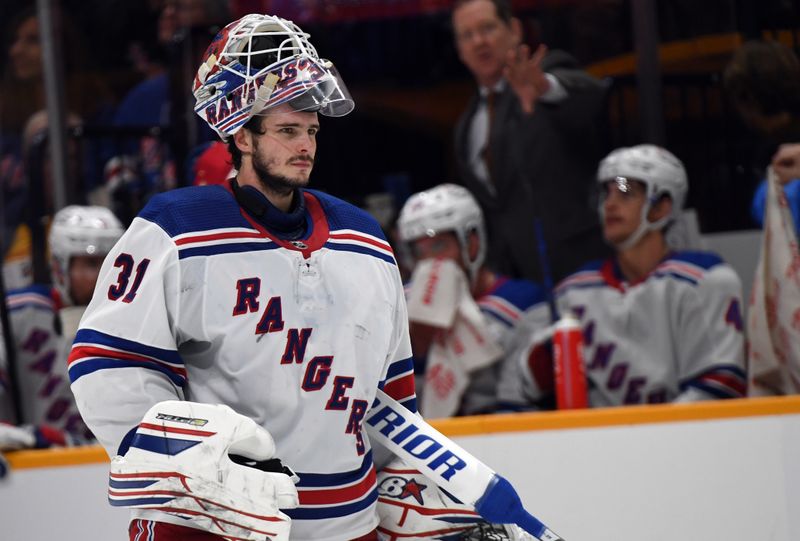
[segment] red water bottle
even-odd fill
[[[588,407],[588,397],[583,356],[583,341],[582,330],[579,322],[572,313],[567,313],[556,323],[553,336],[554,358],[554,369],[557,405],[558,409],[575,409]]]

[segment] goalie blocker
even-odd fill
[[[518,494],[510,483],[476,458],[380,390],[364,422],[371,440],[378,442],[408,464],[416,468],[438,486],[473,508],[488,522],[499,524],[516,524],[542,541],[563,541],[563,539],[525,510]]]

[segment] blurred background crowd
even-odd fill
[[[451,133],[474,88],[469,72],[458,58],[450,22],[451,3],[445,0],[294,2],[262,0],[167,0],[72,2],[52,2],[59,76],[68,123],[79,123],[84,129],[70,134],[82,161],[74,166],[67,202],[76,202],[117,177],[105,168],[111,157],[136,154],[130,150],[143,145],[138,131],[123,128],[158,128],[148,139],[142,163],[135,164],[135,175],[148,177],[140,190],[157,190],[193,183],[192,151],[212,137],[193,116],[189,89],[197,60],[219,26],[250,11],[275,13],[294,20],[310,33],[322,55],[334,59],[356,99],[357,110],[332,130],[322,130],[315,186],[361,205],[381,203],[369,195],[386,191],[394,196],[396,209],[409,194],[456,177]],[[703,233],[753,227],[749,211],[750,198],[777,143],[792,133],[771,134],[766,138],[748,128],[723,90],[723,70],[736,49],[747,40],[777,41],[793,48],[797,44],[799,11],[795,1],[716,0],[709,2],[647,2],[658,22],[652,37],[660,55],[652,81],[638,82],[634,3],[622,0],[583,1],[517,1],[512,3],[531,47],[541,44],[570,52],[589,73],[608,82],[605,146],[609,149],[641,141],[644,136],[671,149],[685,164],[693,181],[686,206],[697,209]],[[0,129],[3,161],[2,173],[6,210],[20,184],[23,149],[25,126],[31,138],[37,130],[32,116],[46,107],[40,23],[30,2],[9,0],[0,7],[4,27]],[[774,107],[786,106],[796,115],[798,103],[778,103],[779,87],[798,83],[775,72],[781,66],[761,64],[760,90]],[[14,218],[14,211],[4,212],[6,229]]]

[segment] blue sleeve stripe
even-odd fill
[[[73,344],[89,344],[102,345],[129,352],[155,358],[170,364],[182,366],[184,363],[179,353],[175,350],[171,350],[150,346],[90,329],[80,329],[77,334]]]
[[[387,371],[386,380],[390,380],[396,377],[409,372],[413,372],[414,368],[413,359],[412,357],[408,357],[408,358],[393,362],[389,367]]]
[[[102,358],[96,358],[83,361],[79,363],[75,363],[70,366],[68,372],[72,384],[82,377],[100,370],[124,368],[143,368],[159,372],[167,376],[177,387],[183,387],[186,383],[186,378],[178,375],[164,366],[154,362],[150,363],[146,362],[126,361],[114,359]]]

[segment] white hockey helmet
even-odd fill
[[[681,215],[688,189],[688,177],[682,162],[668,150],[652,144],[642,144],[637,146],[617,148],[601,161],[597,174],[597,182],[602,185],[610,181],[636,180],[642,182],[646,188],[646,202],[642,209],[640,224],[636,231],[617,248],[625,249],[631,247],[648,231],[661,230]],[[648,222],[647,215],[652,206],[664,195],[668,195],[672,201],[672,209],[671,214],[655,222]],[[602,219],[604,212],[602,200],[599,205],[599,211]]]
[[[136,431],[124,456],[115,456],[111,462],[109,480],[109,501],[113,506],[157,510],[182,518],[196,527],[228,539],[287,541],[292,520],[280,509],[296,508],[299,503],[295,474],[274,458],[275,444],[269,432],[251,419],[235,412],[227,405],[171,400],[155,404],[144,416]]]
[[[432,237],[440,233],[454,232],[461,247],[461,257],[470,279],[474,283],[477,277],[478,271],[483,264],[486,254],[486,237],[483,214],[477,202],[467,189],[458,185],[447,183],[412,195],[407,201],[401,210],[398,220],[400,239],[407,244],[424,237]],[[474,259],[470,259],[468,237],[473,231],[477,233],[479,242],[478,253]]]
[[[399,459],[395,459],[377,474],[378,492],[377,510],[380,522],[378,528],[379,539],[417,541],[443,540],[454,541],[536,541],[533,537],[514,525],[494,525],[487,522],[471,507],[460,502],[441,489],[415,469],[409,467]]]
[[[70,205],[58,211],[54,217],[48,236],[53,284],[59,293],[65,305],[71,305],[69,270],[71,258],[75,256],[106,256],[125,231],[122,224],[108,208],[100,206],[90,206]]]
[[[287,101],[297,111],[316,111],[325,116],[344,116],[354,109],[354,101],[332,62],[319,57],[307,34],[291,21],[276,16],[257,14],[249,14],[229,24],[218,33],[207,49],[194,80],[193,93],[196,100],[195,111],[225,141],[254,116]]]

